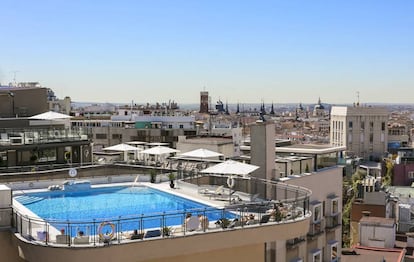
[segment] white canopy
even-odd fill
[[[51,111],[50,111],[43,113],[29,117],[29,119],[46,120],[64,119],[72,118],[71,117],[71,116],[64,114],[59,113]]]
[[[121,152],[128,151],[138,151],[142,149],[130,145],[122,143],[116,145],[104,148],[102,150],[119,151],[123,151]]]
[[[246,176],[259,168],[259,166],[248,164],[243,163],[232,160],[228,160],[226,161],[210,167],[199,172],[203,173],[231,175],[237,175]]]
[[[130,151],[134,151],[134,158],[136,158],[136,154],[137,152],[142,150],[142,149],[126,144],[123,143],[104,148],[101,150],[110,151],[120,151],[124,152],[124,161],[128,161],[128,152]]]
[[[160,155],[172,153],[178,152],[180,151],[172,148],[161,146],[155,146],[157,147],[153,147],[142,151],[140,152],[144,154],[155,155]]]
[[[203,159],[205,158],[209,158],[214,157],[223,156],[223,154],[209,150],[200,148],[200,149],[193,150],[188,152],[186,152],[180,155],[181,156],[191,157]]]

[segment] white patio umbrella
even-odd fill
[[[139,150],[139,148],[132,146],[131,146],[127,144],[122,143],[120,144],[119,144],[112,146],[104,148],[103,149],[103,150],[118,151],[130,151]]]
[[[193,158],[197,160],[203,161],[205,159],[215,157],[223,156],[223,154],[213,151],[207,149],[199,148],[201,149],[196,149],[179,155],[179,157],[186,157]],[[197,166],[198,168],[198,165]]]
[[[143,150],[141,149],[127,144],[121,143],[116,145],[104,148],[101,150],[110,151],[119,151],[124,152],[124,161],[128,160],[127,159],[127,155],[129,151],[134,151],[135,153],[138,151]]]
[[[160,155],[172,153],[178,152],[180,151],[172,148],[171,148],[163,146],[157,146],[141,151],[141,153],[152,155]]]
[[[129,141],[131,142],[126,142],[126,144],[134,146],[138,148],[140,152],[141,151],[144,150],[144,146],[148,143],[147,142],[141,141]],[[141,154],[137,154],[136,159],[143,160],[141,156],[143,155]]]
[[[161,155],[165,155],[167,154],[179,152],[180,151],[172,148],[171,148],[163,146],[157,146],[141,151],[142,154],[153,155],[157,155],[159,159]]]
[[[35,125],[40,124],[42,125],[47,124],[51,126],[57,124],[64,124],[66,128],[70,126],[70,124],[68,120],[73,117],[68,115],[50,111],[29,117],[28,118],[29,120],[44,120],[38,122],[40,123],[36,123],[39,121],[35,121],[37,122],[32,124]]]
[[[216,174],[233,175],[237,175],[245,177],[252,172],[258,169],[260,167],[258,166],[244,163],[232,160],[227,160],[227,161],[217,164],[201,171],[199,172],[204,173]]]
[[[201,148],[199,149],[198,149],[183,153],[179,155],[182,156],[197,158],[203,159],[207,158],[223,156],[223,154],[206,149]]]
[[[203,173],[218,174],[228,175],[227,182],[227,186],[228,184],[229,188],[233,188],[234,186],[234,182],[233,175],[236,175],[241,176],[246,178],[250,173],[258,169],[260,167],[258,166],[244,163],[232,160],[227,160],[227,161],[217,164],[201,171],[199,172]],[[229,194],[229,200],[231,204],[231,194]]]
[[[50,111],[43,113],[29,117],[29,119],[45,120],[49,120],[64,119],[72,118],[72,117],[68,115],[55,112],[51,111]]]

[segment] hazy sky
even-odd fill
[[[360,100],[366,102],[414,103],[414,1],[348,0],[338,1],[292,0],[270,1],[190,0],[180,1],[170,0],[92,1],[62,0],[38,1],[2,0],[0,6],[1,13],[0,32],[0,83],[7,84],[13,80],[16,71],[16,81],[37,81],[45,86],[53,89],[58,97],[70,96],[73,101],[112,102],[164,102],[174,100],[180,103],[199,103],[199,91],[208,90],[213,101],[219,99],[233,103],[263,102],[268,103],[304,102],[316,102],[319,96],[325,103],[353,103],[360,91]]]

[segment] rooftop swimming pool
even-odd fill
[[[232,218],[236,216],[229,212],[224,213],[219,209],[213,208],[203,204],[158,190],[143,186],[130,187],[128,186],[116,186],[112,187],[91,188],[87,190],[73,191],[66,191],[62,190],[33,193],[29,193],[15,196],[16,200],[32,212],[42,219],[48,221],[49,224],[58,229],[63,228],[72,235],[76,235],[79,230],[92,234],[96,231],[96,225],[105,221],[109,221],[117,225],[117,231],[126,231],[137,229],[157,228],[167,226],[179,225],[183,224],[186,213],[192,213],[193,215],[202,214],[208,217],[209,221],[214,221],[224,216],[228,218]]]

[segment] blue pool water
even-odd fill
[[[136,229],[142,229],[183,224],[184,214],[188,212],[195,214],[203,213],[208,217],[210,221],[215,221],[223,216],[222,210],[214,209],[206,205],[147,187],[118,187],[95,188],[87,190],[74,192],[58,191],[53,191],[25,194],[14,198],[41,218],[46,220],[71,221],[70,226],[65,224],[51,223],[57,228],[65,228],[73,235],[80,230],[90,233],[96,232],[98,224],[103,221],[110,221],[117,225],[118,231],[126,231]],[[235,217],[230,212],[224,215],[229,218]],[[161,215],[164,211],[166,215],[163,220]],[[146,217],[141,220],[141,213]],[[90,222],[95,220],[97,224]]]

